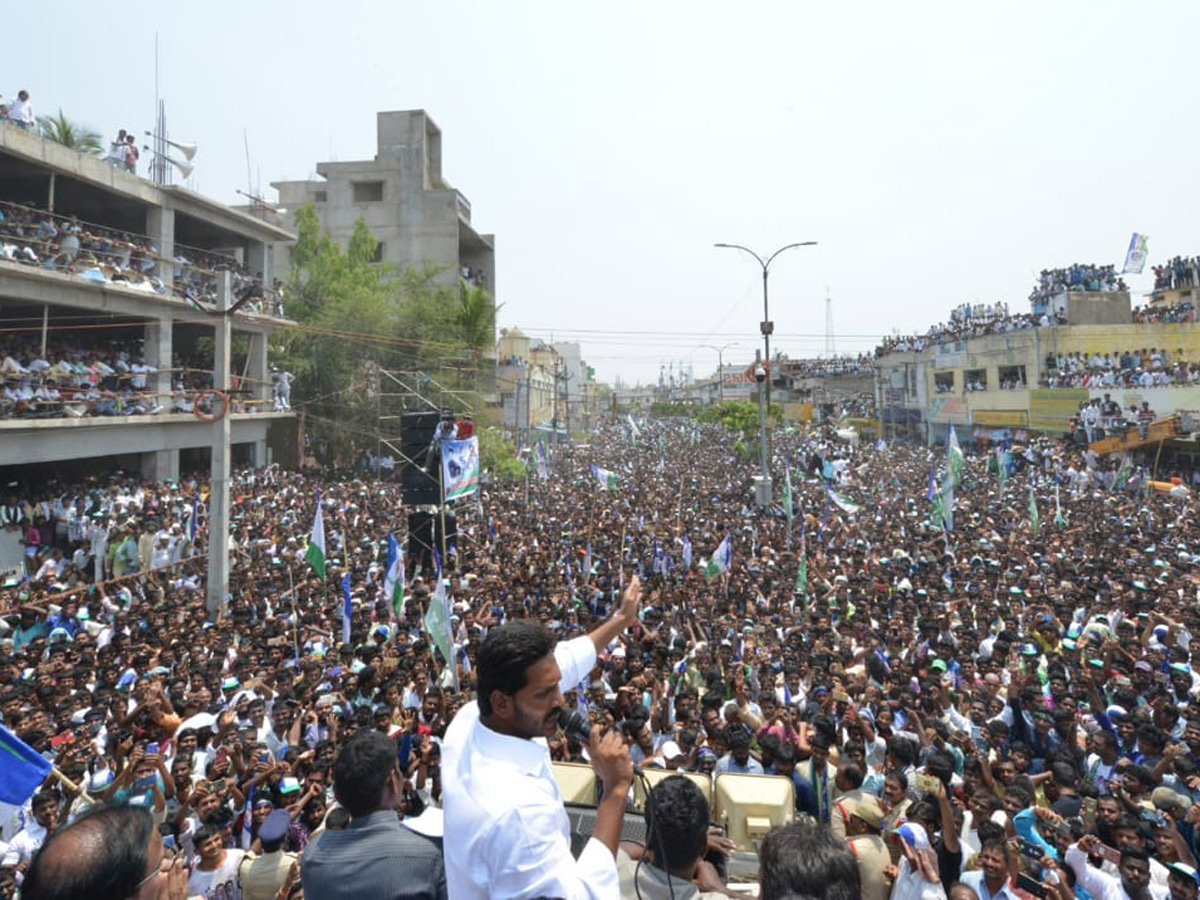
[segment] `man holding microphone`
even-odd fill
[[[476,660],[477,700],[458,711],[443,740],[444,845],[449,900],[494,897],[618,898],[620,889],[615,858],[633,769],[628,750],[617,732],[591,735],[587,751],[604,791],[593,834],[577,861],[571,854],[569,819],[553,774],[546,737],[554,732],[564,706],[563,691],[575,687],[594,667],[598,652],[636,621],[642,585],[635,575],[625,590],[618,613],[590,634],[557,644],[548,630],[537,622],[522,619],[490,630]]]

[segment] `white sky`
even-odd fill
[[[1121,263],[1132,230],[1150,234],[1151,265],[1178,253],[1199,254],[1195,36],[1200,33],[1200,4],[1190,2],[843,3],[649,0],[641,3],[468,0],[315,3],[308,0],[157,4],[117,12],[111,4],[66,0],[23,5],[6,46],[5,98],[27,87],[38,113],[63,112],[111,137],[119,127],[149,129],[154,116],[154,34],[159,33],[161,85],[173,138],[200,143],[194,187],[229,203],[248,185],[244,132],[248,133],[253,181],[272,197],[269,181],[307,176],[319,160],[372,158],[377,109],[426,108],[443,130],[443,174],[472,201],[474,226],[497,235],[498,324],[579,342],[601,378],[655,379],[663,362],[693,362],[698,376],[715,368],[716,353],[698,345],[737,342],[748,361],[759,342],[760,274],[754,262],[713,242],[743,243],[766,252],[793,241],[818,240],[819,247],[788,251],[771,271],[773,349],[811,357],[824,351],[826,286],[831,291],[837,350],[864,351],[890,329],[922,330],[960,303],[1002,301],[1023,312],[1037,270],[1076,262]]]

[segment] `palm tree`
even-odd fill
[[[57,116],[38,116],[39,133],[45,139],[88,155],[101,155],[103,151],[100,134],[68,119],[60,108]]]
[[[466,345],[474,359],[478,359],[480,351],[494,345],[495,315],[498,309],[491,296],[483,286],[470,284],[460,278],[459,305],[455,317],[459,339]]]

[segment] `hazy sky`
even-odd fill
[[[8,40],[5,98],[27,87],[39,114],[62,110],[110,137],[120,127],[149,129],[154,115],[154,34],[159,33],[160,81],[172,136],[200,144],[194,187],[226,202],[241,202],[234,190],[310,174],[319,160],[373,157],[376,110],[426,108],[443,130],[443,175],[472,201],[474,226],[497,235],[498,324],[579,342],[601,378],[656,379],[661,362],[692,361],[698,374],[714,369],[717,354],[698,345],[737,342],[748,360],[759,343],[760,275],[755,263],[713,242],[743,243],[767,252],[792,241],[820,241],[779,257],[770,280],[776,346],[796,357],[824,351],[826,287],[832,296],[837,350],[868,350],[883,332],[922,330],[960,303],[1003,301],[1023,311],[1037,270],[1074,262],[1121,263],[1132,230],[1150,234],[1150,261],[1200,252],[1196,165],[1198,76],[1190,44],[1200,29],[1200,5],[1194,2],[834,3],[786,2],[524,2],[520,0],[165,3],[118,12],[104,4],[68,0],[24,5],[14,23],[25,40]],[[1138,293],[1150,289],[1149,269],[1132,283]]]

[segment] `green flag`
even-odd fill
[[[948,448],[948,467],[954,484],[960,483],[965,462],[964,456],[959,444],[954,426],[949,425]]]
[[[319,576],[324,580],[326,572],[325,561],[325,533],[319,488],[316,497],[316,511],[312,530],[305,556]]]
[[[785,480],[781,500],[781,504],[786,517],[788,527],[789,541],[794,517],[793,492],[790,476],[790,465],[785,466]]]
[[[1037,537],[1040,529],[1040,522],[1036,499],[1032,485],[1030,485],[1029,502],[1030,530],[1032,536]]]

